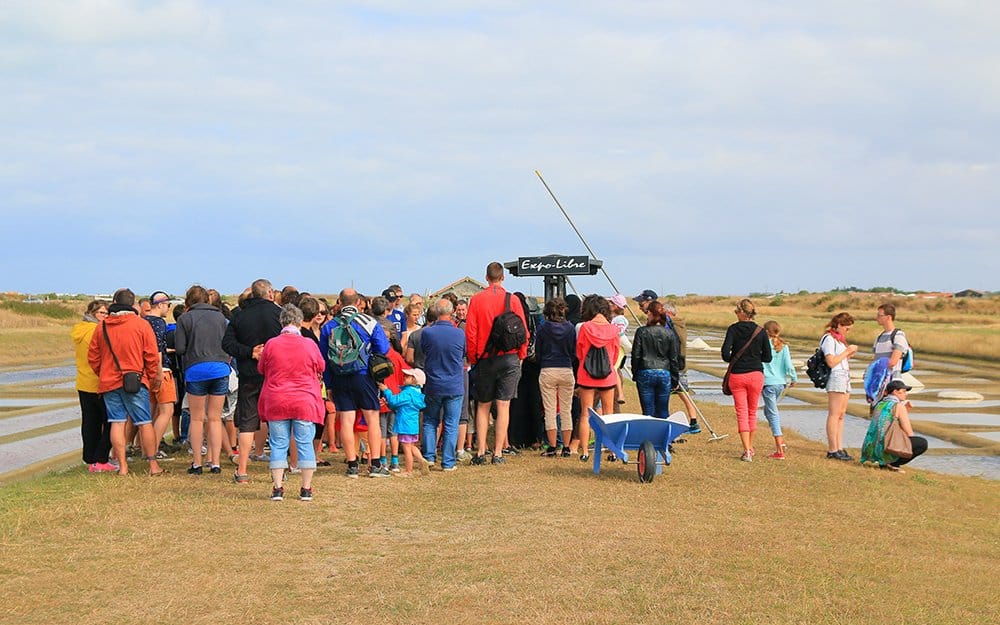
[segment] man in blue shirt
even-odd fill
[[[399,305],[403,294],[401,287],[395,284],[390,286],[382,292],[382,296],[386,298],[390,306],[390,310],[387,315],[387,319],[395,325],[397,331],[397,335],[401,337],[403,332],[407,331],[406,322],[406,317],[402,309]]]
[[[368,358],[371,353],[387,354],[390,347],[388,338],[376,319],[357,310],[359,296],[356,290],[348,288],[341,291],[339,297],[341,312],[322,327],[320,338],[320,350],[326,361],[324,376],[329,398],[335,405],[341,424],[341,437],[348,462],[347,477],[357,478],[359,473],[355,442],[354,427],[356,411],[360,409],[368,426],[369,455],[371,464],[369,474],[373,478],[391,477],[388,468],[381,465],[378,455],[382,440],[379,424],[379,392],[376,384],[368,372]],[[362,342],[360,368],[349,373],[341,372],[329,356],[331,338],[335,329],[349,320]]]
[[[457,327],[452,320],[454,309],[449,299],[442,299],[432,306],[437,315],[437,320],[423,328],[420,343],[424,356],[424,370],[427,380],[423,388],[426,400],[423,424],[424,457],[431,463],[435,462],[437,441],[437,427],[443,422],[443,445],[441,466],[445,472],[456,469],[456,450],[461,409],[465,391],[464,382],[465,373],[464,366],[466,351],[465,333]]]

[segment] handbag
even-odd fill
[[[118,359],[114,351],[110,341],[109,335],[106,328],[106,324],[102,322],[102,328],[103,334],[116,366],[122,374],[122,380],[123,384],[122,388],[124,392],[132,394],[138,393],[142,387],[142,376],[141,372],[124,372],[121,367]]]
[[[729,383],[731,372],[734,364],[743,354],[763,328],[761,326],[757,326],[751,337],[747,342],[731,359],[728,367],[722,381],[722,391],[724,395],[731,396],[732,392]]]
[[[897,419],[893,418],[892,422],[886,430],[883,441],[883,448],[885,452],[903,459],[910,459],[913,455],[911,442],[909,436],[905,434]]]

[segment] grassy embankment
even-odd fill
[[[0,300],[0,367],[14,367],[26,365],[51,365],[73,359],[73,346],[70,336],[70,329],[80,318],[86,306],[85,302],[71,300],[28,305],[18,300]]]
[[[822,446],[790,434],[789,460],[742,463],[729,409],[705,404],[706,417],[730,438],[711,444],[701,435],[678,447],[673,464],[649,486],[637,483],[633,468],[612,463],[597,477],[576,459],[545,459],[526,453],[502,467],[461,467],[457,472],[407,480],[344,479],[339,454],[315,478],[316,499],[308,505],[297,501],[298,476],[289,479],[286,502],[271,503],[265,466],[254,464],[250,486],[236,487],[224,476],[184,476],[184,457],[165,463],[173,473],[163,478],[134,476],[88,475],[78,469],[6,487],[0,493],[0,580],[5,590],[4,621],[18,624],[98,622],[259,623],[438,622],[537,623],[856,623],[890,613],[896,621],[944,624],[1000,620],[994,569],[1000,554],[1000,486],[994,482],[913,471],[900,475],[821,459]]]

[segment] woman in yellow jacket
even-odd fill
[[[88,350],[98,323],[108,316],[108,308],[105,302],[95,300],[90,302],[81,321],[74,325],[71,331],[71,337],[74,343],[77,374],[76,383],[82,413],[81,432],[83,447],[83,459],[91,473],[110,471],[116,471],[117,467],[109,463],[110,441],[110,429],[103,400],[97,392],[99,379],[88,363]]]

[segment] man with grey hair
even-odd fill
[[[340,312],[322,327],[320,339],[320,349],[326,361],[324,376],[330,400],[335,404],[341,423],[341,437],[348,461],[347,478],[358,478],[359,469],[355,443],[354,427],[356,411],[360,409],[368,425],[369,454],[371,463],[369,477],[382,478],[392,476],[387,467],[383,467],[377,455],[381,446],[381,432],[379,426],[379,393],[376,384],[368,373],[368,359],[371,353],[386,355],[391,348],[385,332],[374,318],[357,310],[359,295],[355,289],[347,288],[339,292]],[[342,339],[352,342],[356,339],[360,344],[350,345],[339,343]],[[346,358],[341,363],[335,357],[339,353]]]
[[[423,422],[423,454],[429,463],[435,463],[437,443],[437,431],[439,424],[443,424],[443,444],[441,466],[444,471],[453,471],[456,467],[456,449],[458,441],[461,406],[465,396],[465,366],[466,346],[465,333],[454,325],[452,318],[454,310],[450,300],[442,298],[432,306],[437,320],[421,329],[420,346],[424,355],[424,370],[427,380],[423,388],[426,401]]]
[[[267,340],[278,336],[281,330],[280,309],[274,302],[274,289],[267,279],[257,279],[250,286],[251,293],[234,312],[223,337],[222,346],[225,352],[236,359],[239,383],[234,423],[237,429],[238,453],[236,460],[237,467],[233,479],[236,484],[248,483],[247,465],[252,446],[256,446],[254,459],[267,460],[263,453],[264,436],[258,411],[258,400],[265,377],[258,372],[258,360]]]
[[[672,394],[678,395],[682,401],[689,419],[689,429],[688,434],[697,434],[702,432],[697,420],[697,413],[689,394],[690,393],[686,370],[686,355],[687,333],[684,319],[677,316],[677,310],[674,303],[669,301],[663,304],[667,316],[667,326],[674,331],[678,338],[680,346],[680,366],[677,380],[672,383]]]

